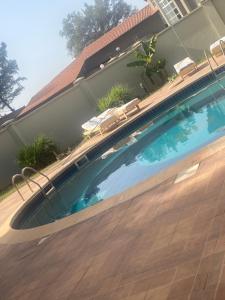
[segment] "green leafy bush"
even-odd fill
[[[48,165],[54,161],[56,160],[54,153],[55,152],[57,147],[56,146],[54,142],[49,138],[45,136],[38,136],[33,143],[34,144],[23,146],[25,147],[21,149],[18,154],[17,161],[20,167],[30,166],[31,167],[38,169],[40,169]]]
[[[129,89],[129,88],[126,87],[120,84],[114,85],[111,89],[107,94],[107,95],[99,99],[98,104],[98,110],[99,112],[103,112],[109,108],[120,106],[130,101],[133,97]]]

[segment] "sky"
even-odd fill
[[[25,88],[19,96],[14,101],[12,107],[17,108],[27,104],[32,97],[56,75],[66,67],[72,60],[72,58],[66,48],[66,40],[59,35],[62,25],[62,20],[68,13],[81,10],[85,2],[90,4],[94,2],[90,0],[40,0],[36,1],[26,0],[0,0],[0,42],[4,41],[7,45],[8,59],[16,59],[19,69],[19,75],[28,78],[23,83]],[[145,0],[125,0],[130,4],[140,9],[146,5]],[[9,113],[6,109],[3,113]]]

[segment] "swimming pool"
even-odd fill
[[[88,154],[91,161],[87,166],[78,171],[72,169],[56,180],[57,191],[45,198],[40,194],[17,218],[14,227],[19,228],[30,228],[46,224],[77,212],[122,192],[128,188],[150,177],[165,168],[225,134],[225,89],[225,79],[221,76],[220,85],[210,77],[204,82],[199,82],[199,86],[191,86],[181,94],[172,97],[155,110],[139,119],[112,139],[112,138]]]

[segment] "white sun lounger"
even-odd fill
[[[96,116],[92,118],[81,126],[84,130],[84,135],[90,136],[93,133],[99,132],[102,134],[107,131],[116,126],[119,120],[117,116],[114,113],[115,109],[109,109],[96,117]]]
[[[141,99],[136,98],[127,103],[116,109],[116,112],[120,118],[121,116],[126,118],[126,119],[128,118],[128,114],[133,111],[137,111],[136,112],[140,111],[140,106],[139,108],[140,100]]]
[[[98,118],[94,116],[95,117],[93,117],[88,121],[83,124],[82,125],[81,127],[86,131],[90,131],[95,129],[98,125],[99,127],[100,122],[100,118],[99,120]]]
[[[197,66],[195,62],[191,59],[188,57],[186,57],[186,58],[174,65],[175,71],[176,69],[177,74],[179,74],[182,78],[183,79],[185,75],[186,75],[192,71],[195,70],[197,70]]]
[[[212,55],[219,56],[223,54],[223,52],[221,48],[221,46],[224,50],[225,53],[225,36],[221,38],[215,42],[210,46],[210,51]]]
[[[110,130],[116,126],[117,126],[118,122],[119,121],[117,116],[113,115],[106,115],[108,116],[104,116],[106,117],[102,119],[98,129],[101,134],[103,134],[103,133],[108,131],[109,130]]]

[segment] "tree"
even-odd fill
[[[123,0],[95,0],[93,6],[86,3],[84,4],[84,8],[79,12],[73,12],[67,15],[67,17],[63,19],[63,27],[60,32],[61,36],[66,38],[67,42],[67,47],[71,54],[75,56],[81,52],[83,48],[92,42],[117,25],[134,12],[133,8]]]
[[[23,89],[23,85],[22,87],[21,82],[22,81],[26,78],[22,77],[18,77],[18,68],[16,60],[11,60],[7,58],[7,47],[6,45],[3,41],[0,46],[0,110],[6,107],[12,111],[14,111],[14,110],[10,104],[14,99],[14,98],[20,94]]]

